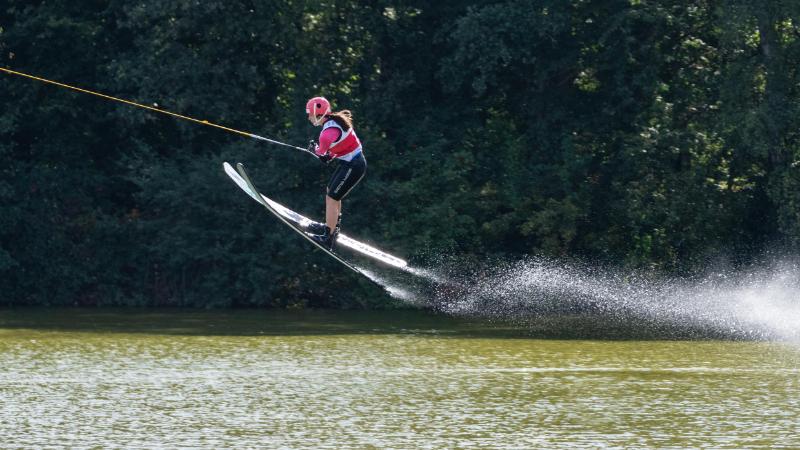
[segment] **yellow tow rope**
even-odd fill
[[[4,72],[11,75],[15,75],[54,85],[61,87],[115,101],[138,107],[190,121],[224,130],[230,132],[280,145],[289,147],[303,151],[308,152],[307,148],[298,147],[270,139],[251,133],[212,123],[206,120],[201,120],[154,107],[123,99],[59,82],[16,71],[0,67],[0,71]]]

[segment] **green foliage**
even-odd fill
[[[368,176],[344,203],[344,229],[411,258],[427,253],[454,252],[469,260],[542,254],[673,271],[693,269],[713,254],[745,256],[777,242],[795,251],[800,243],[800,69],[800,6],[794,2],[696,2],[604,0],[402,1],[249,2],[243,1],[36,2],[11,0],[0,7],[0,65],[301,145],[319,132],[305,121],[304,102],[311,95],[327,95],[338,109],[351,109],[369,161]],[[247,306],[371,308],[390,304],[371,287],[314,252],[240,193],[221,171],[221,161],[245,161],[262,190],[309,216],[322,217],[324,187],[331,170],[298,153],[276,148],[221,131],[24,79],[5,76],[0,78],[0,157],[7,163],[0,172],[0,290],[2,303],[167,305],[209,307]]]

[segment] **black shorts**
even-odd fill
[[[346,161],[340,160],[338,166],[332,176],[327,186],[327,195],[335,200],[341,200],[346,196],[355,185],[359,183],[365,174],[367,165],[362,151],[357,157],[350,161]]]

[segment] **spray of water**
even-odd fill
[[[453,315],[517,321],[532,317],[581,316],[601,319],[607,323],[652,329],[691,328],[710,335],[752,339],[800,340],[800,264],[785,260],[746,271],[727,270],[689,278],[667,278],[641,272],[604,269],[588,264],[566,263],[544,258],[529,258],[511,263],[494,261],[480,270],[467,269],[478,266],[472,262],[452,260],[436,263],[434,268],[412,270],[416,281],[396,281],[392,283],[398,297],[418,304],[422,297],[428,307]]]

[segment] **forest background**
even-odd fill
[[[800,2],[596,0],[435,1],[155,0],[121,1],[4,1],[0,7],[0,65],[303,146],[319,132],[305,120],[304,101],[315,94],[330,98],[336,109],[351,109],[369,163],[368,176],[344,203],[344,227],[348,234],[415,261],[442,254],[457,255],[469,266],[490,259],[512,260],[534,255],[673,274],[699,272],[717,260],[741,265],[769,251],[796,252],[800,239],[800,72]],[[151,112],[2,73],[0,87],[0,302],[10,304],[332,307],[374,307],[386,303],[386,297],[324,257],[272,219],[228,180],[220,167],[223,161],[245,161],[263,192],[306,214],[322,218],[324,186],[332,170],[305,154]]]

